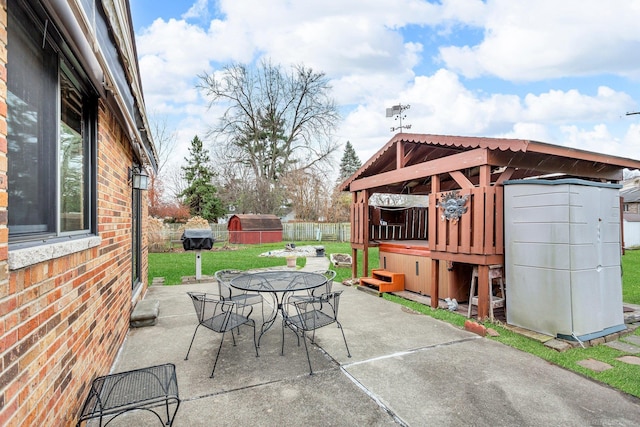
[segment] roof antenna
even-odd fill
[[[390,128],[390,131],[393,132],[397,130],[402,132],[402,129],[407,129],[407,130],[411,128],[411,124],[405,125],[402,124],[402,120],[406,118],[406,116],[403,112],[409,109],[410,105],[406,105],[398,104],[386,109],[386,117],[391,117],[396,116],[394,120],[399,121],[399,126]]]

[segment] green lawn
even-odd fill
[[[216,271],[222,269],[250,269],[286,265],[286,259],[275,257],[259,257],[260,254],[273,250],[283,249],[284,244],[280,242],[271,244],[255,245],[232,245],[233,250],[217,250],[223,247],[221,243],[216,244],[213,251],[202,251],[202,275],[212,275]],[[169,285],[181,283],[182,276],[195,276],[195,252],[169,252],[167,253],[149,253],[149,284],[153,277],[165,277],[165,284]],[[629,303],[640,305],[640,250],[636,251],[627,251],[622,258],[623,270],[623,301]],[[326,254],[335,253],[344,253],[351,254],[350,243],[322,242]],[[379,261],[377,248],[371,248],[369,252],[369,268],[377,268]],[[336,282],[351,278],[351,268],[337,268]],[[296,242],[297,246],[312,245],[318,245],[319,242]],[[362,269],[362,251],[358,251],[358,267]],[[299,267],[305,263],[304,257],[297,260]]]
[[[632,304],[640,304],[640,250],[627,250],[622,258],[623,280],[623,301]]]
[[[260,254],[274,250],[281,250],[284,246],[283,242],[255,245],[229,245],[233,250],[221,250],[223,246],[220,242],[215,244],[213,251],[202,251],[201,266],[203,275],[213,275],[215,271],[223,269],[239,269],[244,270],[287,265],[284,257],[261,257]],[[149,253],[149,284],[153,277],[164,277],[167,285],[180,284],[183,276],[195,276],[195,252],[168,252],[166,253]],[[330,253],[342,253],[351,254],[350,243],[322,242],[327,257]],[[337,273],[335,280],[342,281],[351,277],[351,268],[344,267],[335,269]],[[378,252],[376,247],[369,251],[369,268],[378,268]],[[316,246],[320,243],[311,241],[312,242],[296,242],[297,247],[307,245]],[[358,266],[362,267],[362,251],[358,251]],[[304,266],[305,258],[298,258],[297,265]]]
[[[484,323],[499,332],[499,336],[490,338],[535,355],[557,365],[594,379],[640,398],[640,366],[620,362],[616,359],[625,353],[603,345],[583,349],[579,347],[563,352],[557,352],[546,347],[541,343],[510,331],[499,324]],[[260,257],[261,253],[284,248],[284,244],[280,242],[271,244],[238,246],[231,250],[202,251],[202,275],[211,275],[218,269],[246,269],[286,265],[286,258]],[[173,253],[149,253],[149,284],[153,277],[164,277],[167,285],[180,284],[182,276],[195,276],[195,252],[175,252]],[[627,251],[622,259],[623,273],[623,302],[640,305],[640,251]],[[463,328],[466,316],[444,310],[434,310],[427,306],[392,295],[385,294],[386,299],[409,307],[422,313]],[[609,364],[616,368],[599,373],[580,367],[577,361],[592,358]],[[331,253],[351,253],[350,244],[344,243],[322,242],[327,256]],[[351,277],[351,268],[336,268],[337,274],[335,280],[342,281]],[[369,268],[378,268],[378,248],[371,248],[369,259]],[[297,246],[318,245],[318,242],[296,242]],[[358,267],[362,267],[362,251],[359,251]],[[297,262],[299,266],[304,265],[305,259],[300,257]],[[635,331],[636,335],[640,335],[640,328]],[[213,248],[221,248],[220,243]]]

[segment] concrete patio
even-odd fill
[[[316,332],[316,346],[309,346],[314,375],[310,376],[304,346],[297,346],[295,334],[285,330],[285,355],[281,356],[281,324],[279,320],[263,337],[258,359],[255,355],[250,328],[244,328],[234,347],[230,336],[226,336],[214,378],[209,378],[220,336],[204,328],[199,329],[188,361],[184,358],[197,322],[187,291],[216,292],[217,286],[212,282],[169,286],[151,286],[145,298],[160,301],[160,314],[156,326],[131,328],[112,371],[117,372],[169,362],[176,365],[181,404],[173,426],[280,426],[284,425],[331,426],[382,425],[567,426],[603,425],[637,426],[640,419],[640,400],[548,363],[538,358],[426,316],[414,313],[396,304],[337,283],[333,289],[343,291],[339,314],[352,356],[348,359],[340,331],[332,325]],[[142,411],[119,417],[111,425],[161,425],[154,416]],[[257,309],[252,316],[259,322],[260,315]]]

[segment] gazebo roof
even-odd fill
[[[400,193],[408,187],[427,193],[429,188],[424,179],[432,175],[472,168],[483,165],[491,165],[494,172],[509,167],[515,170],[513,178],[522,178],[555,174],[586,179],[612,181],[621,181],[623,168],[640,169],[640,161],[529,140],[442,135],[398,133],[376,153],[358,170],[341,185],[342,191],[355,191],[366,189],[383,192]]]

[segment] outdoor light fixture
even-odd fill
[[[128,177],[129,181],[134,189],[147,190],[148,188],[148,176],[145,171],[141,166],[128,167]]]

